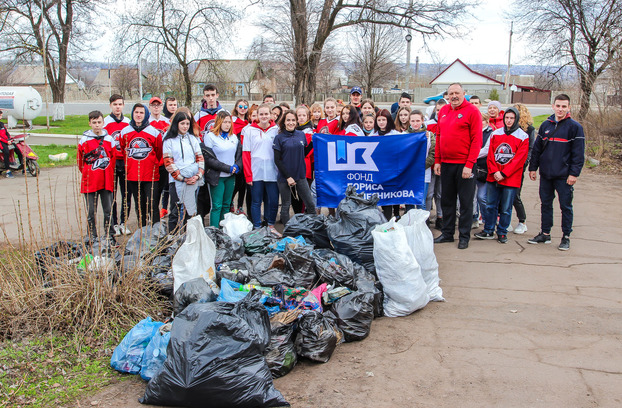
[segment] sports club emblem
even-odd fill
[[[132,140],[129,145],[126,149],[128,157],[137,160],[142,160],[149,156],[149,155],[153,149],[150,145],[144,138],[139,137]]]
[[[92,165],[92,170],[96,170],[101,169],[99,170],[104,170],[109,166],[110,162],[110,158],[106,155],[105,150],[102,149],[102,157],[96,159]]]
[[[215,119],[211,119],[207,121],[204,127],[204,131],[210,131],[213,127],[215,123]]]
[[[515,154],[512,149],[510,145],[506,143],[501,143],[495,151],[495,161],[502,165],[506,164],[513,158]]]

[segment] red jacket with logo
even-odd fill
[[[337,116],[330,120],[325,118],[320,120],[314,133],[332,134],[334,135],[338,133],[339,117]]]
[[[114,140],[116,144],[116,156],[117,160],[123,161],[123,154],[120,149],[119,137],[122,131],[125,127],[129,125],[130,119],[125,117],[122,115],[120,120],[117,119],[111,114],[104,118],[104,128],[107,132]]]
[[[520,127],[509,135],[505,134],[504,127],[494,131],[489,138],[488,142],[489,148],[487,158],[488,173],[487,182],[495,182],[494,173],[499,171],[503,174],[505,178],[497,183],[504,186],[520,188],[522,177],[524,164],[526,161],[529,149],[529,137]]]
[[[465,167],[472,168],[476,161],[482,146],[482,120],[480,111],[465,99],[462,104],[455,109],[449,104],[442,107],[437,116],[438,125],[436,134],[435,157],[435,164],[440,163],[444,163],[465,164]]]
[[[153,116],[150,116],[150,125],[159,130],[161,134],[164,134],[170,125],[170,120],[164,116],[162,114],[159,119],[160,120],[155,120]]]
[[[159,131],[150,125],[138,132],[131,126],[127,126],[121,133],[120,139],[121,149],[125,157],[126,177],[128,181],[139,181],[150,182],[159,180],[159,167],[162,156],[162,137]]]
[[[504,117],[505,112],[504,110],[500,110],[500,111],[496,118],[490,118],[489,120],[489,124],[493,129],[494,130],[499,129],[504,127],[503,117]]]
[[[97,136],[92,130],[87,130],[83,135],[79,142],[77,149],[77,160],[78,168],[82,175],[81,180],[81,193],[90,193],[102,190],[114,191],[114,182],[116,155],[116,143],[112,137],[104,130],[101,136]]]

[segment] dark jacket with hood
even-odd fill
[[[145,109],[145,116],[140,125],[137,125],[134,118],[135,109],[132,110],[131,120],[129,125],[122,129],[119,139],[121,151],[125,159],[126,177],[128,181],[132,181],[151,182],[159,180],[159,168],[162,157],[162,136],[159,131],[149,124],[150,113],[148,109],[143,105]]]
[[[569,115],[557,123],[554,113],[542,123],[533,146],[529,167],[529,171],[535,171],[540,170],[540,176],[549,179],[566,178],[570,175],[577,177],[580,175],[585,159],[585,138],[582,126]]]

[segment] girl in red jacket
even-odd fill
[[[149,124],[149,112],[143,104],[138,103],[133,106],[130,124],[123,129],[120,136],[120,146],[125,158],[126,174],[129,194],[133,195],[139,223],[143,226],[147,226],[148,214],[151,223],[160,222],[157,192],[159,177],[159,164],[162,157],[162,137],[159,131]]]
[[[494,239],[494,232],[498,214],[497,236],[500,243],[507,243],[507,231],[511,221],[512,207],[516,192],[520,188],[524,163],[527,158],[529,147],[529,137],[519,126],[520,115],[517,109],[510,107],[503,115],[504,127],[494,131],[481,151],[480,156],[487,152],[487,161],[488,171],[486,191],[486,213],[484,230],[474,235],[477,239]]]
[[[110,219],[113,196],[115,171],[116,141],[103,128],[104,121],[103,114],[99,111],[91,111],[89,115],[89,124],[92,129],[85,132],[79,142],[77,150],[77,160],[78,168],[81,174],[81,191],[85,196],[87,211],[87,220],[88,234],[92,242],[97,236],[96,219],[97,199],[101,201],[102,208],[104,215],[104,235],[113,241],[113,234],[110,225]]]

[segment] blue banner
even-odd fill
[[[419,133],[384,136],[361,137],[357,136],[341,136],[325,134],[314,134],[313,141],[315,164],[315,175],[318,207],[336,208],[341,200],[345,197],[345,192],[348,185],[354,185],[357,191],[369,197],[377,193],[380,198],[379,205],[413,204],[420,205],[424,203],[425,163],[427,148],[427,139],[424,131]]]

